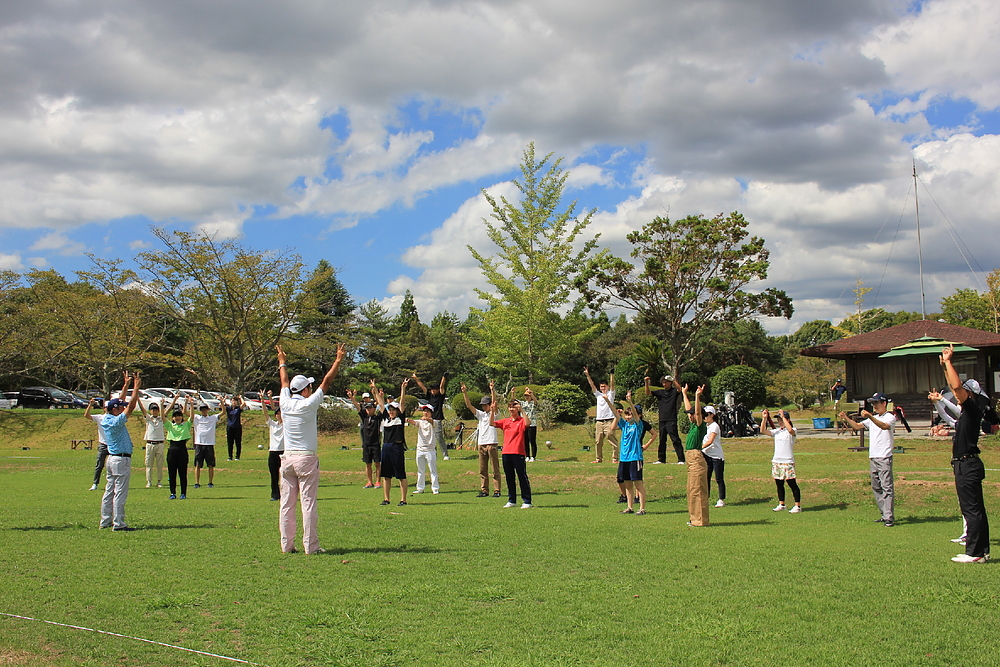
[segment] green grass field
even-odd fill
[[[647,466],[648,516],[620,516],[612,464],[591,465],[583,426],[541,433],[554,444],[529,468],[536,509],[501,509],[504,499],[479,499],[476,454],[462,450],[440,463],[442,494],[412,496],[408,507],[379,506],[380,491],[363,490],[363,468],[353,435],[322,439],[319,532],[327,555],[280,554],[276,503],[270,502],[262,428],[248,425],[243,461],[219,464],[215,489],[190,489],[187,501],[169,501],[166,489],[146,489],[139,449],[127,508],[132,534],[98,530],[100,491],[89,492],[94,452],[69,449],[69,438],[94,433],[77,412],[18,411],[0,414],[0,569],[0,611],[154,640],[267,665],[984,665],[1000,663],[996,618],[1000,607],[1000,569],[993,565],[959,565],[948,559],[963,549],[948,541],[962,530],[944,441],[907,441],[912,448],[896,457],[897,525],[889,530],[870,521],[878,515],[867,484],[867,457],[846,450],[854,438],[799,439],[796,462],[805,510],[802,514],[774,513],[770,438],[725,442],[729,505],[711,512],[712,527],[686,527],[685,469],[675,465]],[[0,665],[223,665],[236,663],[118,637],[0,616]],[[999,473],[987,477],[987,509],[997,510]],[[993,437],[986,443],[986,468],[1000,468]]]

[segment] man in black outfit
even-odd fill
[[[666,375],[661,378],[662,389],[651,390],[650,379],[647,375],[644,379],[646,392],[658,399],[658,419],[659,441],[657,463],[666,463],[666,443],[668,435],[672,443],[679,464],[685,464],[684,450],[678,433],[677,420],[677,402],[680,395],[680,386],[672,376]]]
[[[989,560],[989,531],[982,486],[985,475],[984,465],[979,455],[978,441],[983,412],[975,396],[961,381],[952,363],[953,345],[943,350],[940,359],[948,384],[961,406],[961,413],[953,435],[952,464],[960,507],[967,524],[966,553],[952,557],[953,561],[963,563],[983,563]]]

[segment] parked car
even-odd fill
[[[324,396],[323,402],[319,406],[327,409],[338,408],[354,411],[354,406],[350,399],[334,396]]]
[[[13,408],[18,406],[20,396],[19,392],[4,391],[6,392],[2,392],[3,399],[7,400],[9,403],[9,407]]]
[[[62,390],[52,387],[35,386],[21,388],[18,400],[18,406],[25,408],[54,409],[61,408],[77,408],[73,397]]]
[[[139,401],[142,405],[144,409],[148,411],[153,403],[161,404],[163,411],[167,409],[173,398],[153,389],[139,389]],[[132,398],[131,390],[123,397],[123,400],[128,401]],[[119,398],[120,392],[113,392],[110,398]]]
[[[218,411],[221,403],[221,396],[216,392],[212,392],[203,390],[199,390],[198,393],[201,400],[208,405],[211,411]]]
[[[78,392],[69,391],[65,392],[72,397],[74,402],[74,407],[85,409],[89,404],[89,398]]]
[[[253,401],[261,403],[271,409],[277,404],[277,397],[269,398],[265,395],[263,395],[259,392],[255,391],[250,391],[243,394],[245,401]]]
[[[93,389],[81,391],[82,396],[88,401],[93,400],[96,407],[103,408],[105,400],[105,395],[99,390]]]

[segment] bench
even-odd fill
[[[85,450],[93,450],[93,439],[71,439],[70,444],[72,450],[76,450],[81,444]]]

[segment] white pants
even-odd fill
[[[106,470],[107,482],[102,501],[100,526],[105,528],[109,527],[120,528],[126,527],[125,516],[125,505],[128,493],[131,471],[131,458],[113,455],[109,455],[106,461]]]
[[[154,465],[156,472],[155,485],[160,485],[163,477],[162,473],[164,464],[164,443],[151,443],[147,441],[146,446],[145,462],[146,472],[146,481],[148,486],[153,484],[153,471]]]
[[[416,450],[417,476],[416,491],[421,492],[425,489],[426,480],[425,469],[429,467],[431,478],[431,486],[432,492],[439,493],[439,481],[436,462],[437,460],[437,453],[435,448],[428,451]]]

